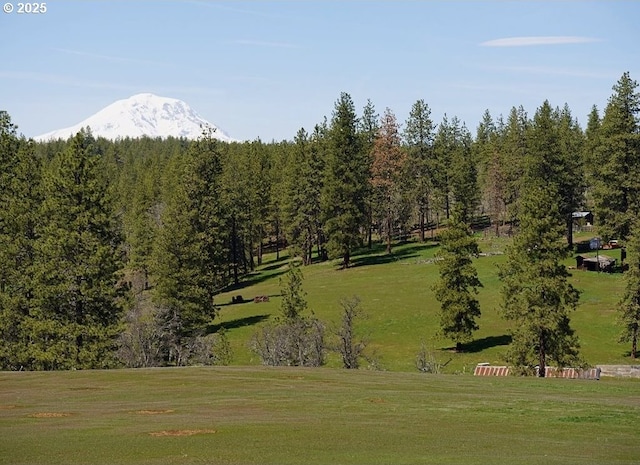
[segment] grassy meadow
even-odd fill
[[[279,315],[279,279],[287,270],[287,258],[267,257],[262,267],[238,288],[219,296],[220,313],[211,330],[224,325],[234,352],[233,366],[51,372],[0,372],[0,465],[153,464],[453,464],[636,464],[640,462],[640,380],[603,378],[599,381],[551,379],[474,377],[470,375],[477,362],[500,364],[509,340],[509,325],[499,317],[500,287],[496,266],[504,261],[505,240],[479,236],[484,255],[475,261],[483,286],[478,296],[483,310],[478,333],[462,354],[451,351],[451,341],[436,339],[438,304],[431,289],[439,274],[433,259],[438,244],[410,242],[396,246],[390,257],[380,248],[355,255],[353,268],[338,271],[335,261],[304,267],[304,284],[310,309],[331,327],[340,319],[339,298],[358,295],[368,316],[357,324],[359,333],[367,338],[376,369],[342,370],[336,354],[329,357],[327,368],[264,368],[248,346],[257,328]],[[614,309],[622,288],[621,275],[573,271],[572,283],[583,292],[580,305],[571,320],[582,341],[583,356],[592,364],[630,363],[627,346],[618,343]],[[419,374],[414,363],[423,340],[436,360],[446,365],[442,375]],[[269,295],[269,302],[230,304],[236,294],[248,300],[257,295]]]
[[[599,381],[525,378],[490,378],[459,375],[434,375],[360,370],[248,367],[191,367],[132,370],[0,373],[0,464],[95,464],[221,464],[457,464],[637,464],[640,459],[640,380],[610,378]]]
[[[368,351],[380,369],[395,371],[415,371],[415,360],[423,341],[439,363],[446,364],[444,371],[448,373],[469,373],[478,362],[503,364],[503,354],[509,342],[509,324],[499,316],[499,306],[501,301],[498,265],[506,260],[504,252],[509,239],[478,235],[483,255],[474,261],[483,285],[478,294],[482,313],[474,341],[466,346],[465,353],[453,353],[451,341],[437,338],[439,304],[431,288],[438,278],[438,268],[433,258],[439,247],[435,242],[420,243],[410,242],[394,246],[392,255],[385,255],[383,246],[377,246],[371,251],[365,250],[354,257],[354,267],[340,271],[336,261],[320,263],[303,268],[305,279],[303,285],[310,308],[316,316],[335,328],[341,317],[340,298],[358,295],[368,318],[357,323],[357,329],[369,342]],[[589,364],[630,364],[628,355],[630,346],[618,343],[619,328],[616,322],[616,306],[623,289],[622,275],[572,270],[571,282],[582,292],[579,307],[572,315],[572,324],[581,341],[583,356]],[[279,277],[287,271],[287,258],[282,256],[278,262],[273,254],[265,257],[264,265],[237,288],[219,296],[220,313],[213,327],[225,326],[234,351],[234,364],[256,365],[261,363],[249,349],[249,342],[258,327],[279,314]],[[231,298],[238,295],[249,301],[256,295],[269,295],[270,302],[231,304]],[[620,250],[600,251],[620,260]],[[339,367],[339,360],[330,355],[328,366]],[[567,266],[575,266],[575,258],[566,260]],[[577,241],[590,236],[578,236]]]

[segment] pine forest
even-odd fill
[[[334,336],[345,368],[358,368],[368,341],[353,330],[362,314],[358,297],[342,299],[342,325],[333,329],[307,309],[303,282],[308,265],[330,261],[334,273],[349,271],[358,252],[380,243],[391,257],[400,241],[438,241],[435,294],[440,337],[448,338],[459,351],[473,339],[483,312],[476,296],[484,290],[474,266],[478,232],[511,238],[500,268],[500,313],[514,328],[505,361],[527,375],[548,366],[584,366],[579,340],[570,320],[581,296],[568,280],[569,271],[562,261],[574,253],[573,212],[592,211],[602,242],[617,240],[628,254],[618,309],[620,336],[635,359],[640,326],[640,92],[637,82],[625,72],[615,84],[605,109],[594,107],[584,128],[568,108],[544,100],[536,110],[513,107],[507,115],[484,114],[474,130],[452,114],[434,122],[427,100],[415,100],[406,121],[398,121],[392,108],[377,109],[372,101],[357,109],[348,92],[337,96],[332,114],[283,141],[220,142],[205,130],[199,140],[149,138],[110,140],[94,137],[88,128],[69,139],[37,143],[20,135],[19,124],[0,111],[0,370],[61,370],[233,363],[226,330],[214,327],[223,291],[240,288],[245,279],[262,266],[266,256],[285,257],[290,271],[281,276],[281,314],[260,327],[250,344],[264,364],[319,366],[325,362],[329,332]]]

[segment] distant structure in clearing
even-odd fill
[[[572,212],[573,224],[573,229],[576,231],[591,231],[594,220],[594,216],[592,212],[585,211]]]
[[[605,255],[599,255],[596,257],[586,257],[582,255],[578,255],[576,258],[576,268],[580,270],[594,271],[613,272],[616,264],[616,259]]]
[[[599,380],[601,375],[602,370],[598,367],[593,368],[581,369],[566,367],[568,368],[559,369],[555,367],[547,366],[545,369],[545,378],[552,378],[579,379],[586,379]],[[510,367],[506,366],[493,366],[487,363],[479,363],[474,369],[474,376],[508,376],[511,374]],[[536,367],[536,377],[538,374],[538,367]]]

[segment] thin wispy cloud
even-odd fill
[[[73,87],[80,87],[100,89],[109,89],[135,91],[138,87],[127,85],[116,84],[107,82],[80,80],[72,77],[60,75],[34,72],[17,72],[0,70],[0,79],[12,79],[61,85]]]
[[[144,65],[154,65],[166,66],[170,65],[167,63],[124,57],[99,54],[77,50],[68,49],[62,48],[52,48],[52,50],[57,52],[79,56],[95,59],[114,62],[128,63],[132,63]]]
[[[282,42],[277,42],[254,40],[247,40],[241,39],[243,40],[236,40],[232,41],[233,44],[240,45],[277,48],[284,48],[295,49],[300,47],[294,44]]]
[[[531,36],[527,37],[517,37],[503,38],[486,41],[479,44],[480,46],[491,47],[518,47],[529,46],[552,45],[581,44],[586,43],[598,42],[601,40],[595,38],[576,36]]]
[[[166,86],[144,85],[132,85],[98,81],[84,80],[62,75],[33,72],[19,72],[0,70],[0,79],[6,79],[36,82],[73,87],[81,87],[85,88],[117,90],[133,93],[152,91],[161,94],[168,94],[181,93],[201,95],[221,95],[225,93],[224,90],[210,87],[188,86]]]
[[[547,67],[535,66],[498,66],[486,68],[486,69],[519,73],[556,76],[563,76],[598,79],[616,79],[617,76],[615,72],[601,72],[590,70],[566,68]]]

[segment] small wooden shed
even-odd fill
[[[572,212],[573,225],[574,229],[579,231],[584,230],[589,230],[593,224],[594,220],[594,216],[592,212],[585,211]]]
[[[586,257],[582,255],[578,255],[576,258],[576,265],[577,269],[590,271],[594,271],[613,272],[616,263],[616,259],[605,255],[599,255],[596,257]]]

